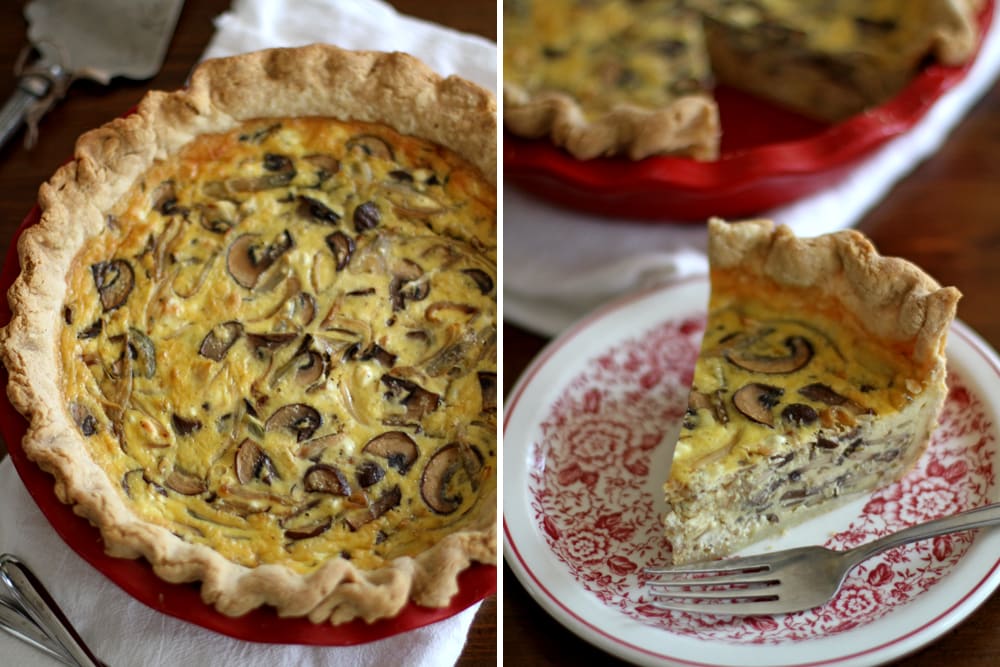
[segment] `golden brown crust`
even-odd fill
[[[954,287],[942,287],[917,267],[903,259],[880,256],[867,238],[855,230],[847,230],[814,238],[797,238],[786,226],[777,226],[770,220],[754,220],[731,223],[716,218],[709,221],[709,260],[714,270],[738,269],[744,275],[764,277],[782,286],[809,290],[818,296],[836,300],[873,334],[886,341],[913,344],[912,360],[919,366],[930,366],[943,359],[946,334],[957,308],[961,293]]]
[[[56,478],[56,495],[101,529],[108,552],[119,557],[145,557],[159,576],[173,582],[200,580],[203,599],[223,613],[236,616],[264,604],[274,605],[281,615],[307,616],[313,621],[338,623],[361,617],[368,621],[394,615],[410,600],[425,606],[445,606],[457,589],[456,576],[472,562],[496,563],[496,484],[481,496],[475,521],[418,556],[398,558],[388,567],[365,572],[343,558],[333,559],[309,575],[298,575],[285,566],[267,565],[251,568],[235,565],[207,547],[183,541],[164,528],[137,519],[99,466],[90,459],[61,397],[58,343],[67,288],[65,277],[77,250],[105,228],[107,211],[157,159],[173,153],[199,134],[226,131],[245,119],[279,116],[328,116],[379,123],[450,148],[476,165],[491,184],[496,185],[496,106],[491,94],[456,77],[440,78],[413,57],[397,53],[351,52],[317,44],[299,49],[277,49],[203,63],[193,74],[189,88],[175,93],[149,92],[135,113],[81,136],[73,159],[40,188],[41,222],[25,231],[18,244],[22,272],[8,294],[14,317],[0,335],[3,361],[10,374],[8,396],[30,423],[23,445],[26,454]]]
[[[624,153],[634,160],[658,154],[678,154],[704,160],[715,158],[718,154],[719,128],[718,110],[713,100],[705,95],[692,95],[679,98],[663,109],[644,109],[632,106],[619,106],[590,121],[575,100],[563,93],[547,92],[532,96],[519,87],[508,84],[504,88],[504,122],[516,134],[534,138],[550,135],[555,144],[564,148],[579,160]]]

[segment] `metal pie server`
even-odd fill
[[[25,143],[29,147],[35,143],[38,121],[61,98],[74,80],[83,78],[107,85],[115,76],[144,81],[159,72],[184,0],[33,0],[25,6],[24,12],[28,25],[29,46],[23,51],[16,66],[17,86],[0,112],[0,146],[5,145],[23,123],[27,125]]]

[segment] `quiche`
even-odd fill
[[[109,554],[148,560],[157,575],[170,582],[200,581],[203,600],[230,616],[269,604],[280,614],[331,623],[393,616],[410,600],[424,606],[446,606],[457,589],[456,576],[473,562],[496,563],[496,113],[493,95],[457,77],[441,78],[413,57],[398,53],[353,52],[317,45],[208,61],[196,69],[185,91],[148,93],[134,113],[80,137],[74,158],[40,188],[41,221],[23,233],[18,246],[22,271],[9,295],[14,316],[0,338],[11,401],[31,422],[23,451],[54,477],[58,496],[99,528]]]
[[[901,478],[927,447],[946,394],[945,340],[961,294],[954,287],[942,287],[913,264],[901,259],[882,257],[862,234],[852,230],[799,240],[787,228],[763,219],[730,224],[716,218],[709,222],[710,299],[705,333],[695,367],[688,405],[665,486],[665,529],[677,564],[720,557]]]
[[[976,17],[982,0],[906,0],[797,2],[792,0],[585,0],[504,0],[504,119],[512,133],[533,138],[546,136],[580,160],[619,153],[635,159],[664,153],[711,160],[717,156],[720,128],[717,108],[710,95],[715,82],[724,83],[824,121],[838,121],[884,102],[900,91],[929,59],[951,65],[963,63],[974,53],[977,37]]]

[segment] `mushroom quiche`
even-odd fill
[[[445,606],[457,589],[456,575],[474,561],[496,563],[496,121],[493,95],[457,78],[440,78],[410,56],[312,47],[261,52],[202,64],[183,92],[148,94],[135,113],[81,137],[73,160],[40,189],[41,222],[23,233],[19,246],[23,271],[9,295],[14,315],[2,338],[11,401],[31,422],[23,450],[55,478],[58,496],[99,527],[110,554],[146,559],[168,581],[202,580],[202,597],[224,614],[238,615],[263,604],[318,622],[394,616],[410,599],[425,606]]]
[[[676,564],[722,556],[902,477],[926,448],[946,394],[945,340],[961,294],[953,287],[943,288],[915,266],[901,259],[881,257],[861,233],[845,231],[809,239],[798,239],[787,229],[763,220],[729,223],[716,219],[709,222],[711,292],[706,330],[694,372],[689,401],[665,490],[668,509],[664,521]]]
[[[580,160],[617,153],[637,159],[657,154],[675,154],[710,160],[717,156],[719,137],[718,111],[711,95],[714,81],[724,83],[822,120],[837,121],[884,102],[904,87],[929,58],[950,65],[964,63],[974,52],[977,36],[975,17],[982,0],[878,0],[850,0],[815,2],[778,0],[504,0],[504,116],[507,127],[518,136],[549,137]]]

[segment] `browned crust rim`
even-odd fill
[[[106,212],[156,160],[174,152],[200,134],[226,131],[244,120],[269,117],[324,116],[386,124],[400,132],[429,140],[456,151],[479,168],[490,183],[496,185],[496,101],[490,93],[457,77],[441,78],[413,57],[400,53],[350,52],[323,44],[293,49],[275,49],[205,62],[196,69],[187,89],[171,93],[149,92],[134,113],[83,135],[77,142],[75,157],[40,188],[41,222],[22,233],[18,246],[22,272],[7,295],[14,314],[8,326],[0,331],[0,353],[10,376],[7,396],[30,423],[23,445],[26,455],[55,476],[57,497],[100,528],[108,553],[121,557],[146,557],[159,577],[171,582],[201,581],[202,598],[223,614],[240,615],[265,604],[274,606],[281,616],[306,616],[313,622],[341,623],[358,617],[370,621],[397,614],[409,600],[428,607],[446,606],[457,591],[457,575],[474,561],[496,564],[496,482],[486,490],[469,525],[416,557],[399,558],[383,568],[367,572],[338,557],[305,577],[277,564],[249,569],[232,563],[208,547],[184,542],[165,529],[136,519],[97,464],[82,453],[80,438],[61,400],[58,341],[67,286],[64,278],[78,249],[104,229]]]
[[[836,300],[874,335],[890,343],[912,343],[912,360],[918,367],[929,368],[944,364],[944,348],[949,327],[955,316],[961,292],[953,287],[942,287],[917,266],[900,258],[880,256],[870,241],[857,230],[845,230],[812,238],[798,238],[787,226],[776,226],[772,221],[760,219],[730,223],[714,217],[709,222],[709,261],[713,271],[737,269],[743,276],[769,279],[780,286],[809,290],[818,297]]]

